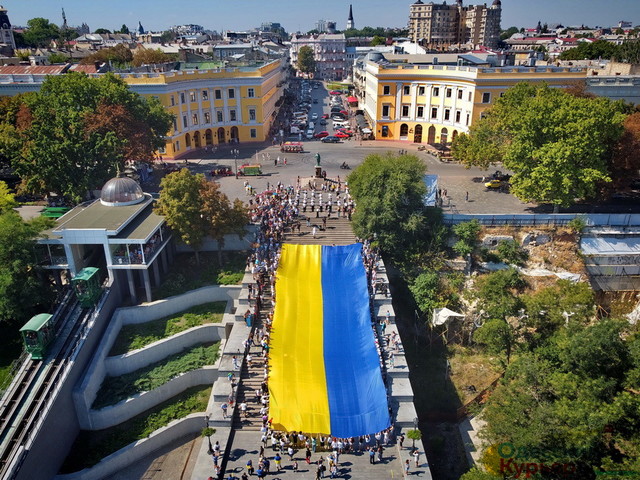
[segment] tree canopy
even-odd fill
[[[572,204],[575,200],[592,197],[596,193],[598,185],[611,181],[607,162],[613,147],[621,136],[624,117],[622,103],[602,98],[579,98],[545,84],[537,85],[522,83],[508,90],[488,112],[486,117],[471,126],[469,135],[460,135],[453,145],[453,155],[468,165],[475,165],[486,168],[492,163],[500,161],[515,174],[511,178],[512,192],[521,200],[565,206]]]
[[[408,248],[415,248],[422,245],[427,236],[427,223],[424,211],[423,197],[426,193],[426,187],[422,179],[427,169],[425,163],[414,155],[395,155],[388,153],[368,155],[362,164],[355,169],[348,177],[350,191],[357,205],[353,218],[353,225],[356,235],[362,238],[374,239],[381,249],[387,253],[395,255]]]
[[[49,22],[49,20],[41,17],[37,17],[27,21],[27,29],[22,36],[22,40],[26,46],[34,48],[41,48],[48,47],[52,41],[52,40],[60,38],[60,31],[57,25]]]
[[[0,322],[7,323],[19,328],[33,315],[39,312],[48,310],[49,304],[53,297],[53,290],[51,285],[43,284],[38,275],[39,269],[35,262],[35,254],[36,238],[43,226],[40,218],[28,223],[24,222],[18,213],[10,209],[8,203],[4,202],[3,210],[0,214]]]
[[[147,65],[163,63],[177,60],[175,55],[167,55],[160,49],[139,48],[133,53],[132,64],[135,66]]]
[[[241,236],[249,219],[247,209],[239,199],[231,203],[226,195],[221,192],[219,185],[214,182],[210,182],[201,174],[191,174],[187,168],[168,175],[161,180],[161,193],[156,209],[159,214],[165,216],[167,223],[183,242],[194,249],[197,261],[199,264],[199,251],[205,238],[209,236],[217,241],[219,258],[221,264],[221,252],[224,245],[224,235],[235,233]]]
[[[94,79],[80,73],[69,73],[63,76],[51,76],[46,79],[39,92],[20,97],[20,106],[13,123],[4,123],[0,133],[0,151],[9,157],[16,173],[23,179],[23,186],[26,191],[37,193],[54,192],[75,201],[83,200],[88,190],[101,187],[105,180],[114,175],[118,166],[122,167],[125,160],[151,161],[155,151],[164,144],[164,136],[171,126],[171,118],[156,98],[147,99],[129,90],[125,82],[110,74]]]
[[[97,62],[101,63],[106,62],[110,62],[116,66],[121,67],[131,62],[134,57],[130,49],[125,44],[119,44],[113,47],[101,49],[90,55],[82,59],[80,63],[91,65]]]
[[[300,48],[298,54],[298,69],[302,72],[306,74],[313,73],[315,72],[316,64],[313,51],[311,47],[305,45]]]
[[[570,60],[601,59],[609,59],[617,53],[618,47],[613,43],[603,40],[597,40],[594,42],[585,41],[579,42],[577,47],[562,52],[559,57],[560,60]]]

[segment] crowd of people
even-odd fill
[[[276,299],[275,294],[276,272],[280,256],[280,249],[286,233],[294,233],[307,212],[323,212],[329,215],[335,211],[350,216],[355,205],[349,194],[347,186],[339,181],[323,183],[319,189],[317,185],[301,187],[299,177],[295,185],[285,186],[281,183],[269,185],[265,191],[251,195],[250,204],[252,222],[258,226],[253,250],[247,259],[247,269],[251,272],[254,283],[249,285],[249,298],[251,306],[244,315],[254,320],[262,318],[262,323],[254,323],[250,335],[244,342],[246,364],[250,366],[254,363],[255,345],[260,347],[260,355],[264,361],[263,377],[260,388],[256,390],[254,399],[245,399],[239,406],[241,418],[256,415],[260,417],[261,430],[258,459],[254,465],[253,459],[248,459],[241,478],[245,480],[255,473],[258,478],[263,478],[275,468],[278,472],[282,469],[283,459],[288,458],[292,471],[299,471],[298,459],[316,471],[316,478],[323,478],[327,475],[335,479],[340,473],[340,457],[345,454],[367,454],[371,464],[384,461],[384,449],[395,443],[393,423],[387,430],[370,435],[348,438],[336,438],[325,435],[314,435],[301,432],[280,432],[273,429],[269,415],[268,362],[270,333]],[[389,322],[389,311],[381,321],[372,316],[372,326],[385,382],[387,365],[393,366],[393,354],[399,343],[396,331],[386,337],[385,330]],[[376,293],[377,269],[381,261],[379,253],[368,241],[364,240],[362,254],[367,276],[371,303]],[[234,356],[234,369],[238,370],[240,366]],[[246,402],[251,402],[257,408],[249,409]],[[304,459],[296,453],[305,451]],[[385,351],[384,344],[391,347],[389,352]],[[235,374],[229,379],[235,383]],[[380,338],[385,340],[381,347]],[[389,416],[393,413],[389,406]],[[265,452],[270,446],[271,452]],[[269,292],[272,299],[267,299]]]

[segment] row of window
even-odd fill
[[[410,105],[401,105],[401,117],[406,118],[410,116]],[[425,106],[417,106],[416,111],[416,118],[425,118]],[[382,108],[382,117],[385,118],[389,117],[390,106],[385,104]],[[451,121],[451,109],[445,107],[444,112],[444,121]],[[431,107],[431,119],[437,119],[439,108],[437,107]],[[455,110],[455,123],[460,123],[462,112],[459,110]],[[470,114],[466,113],[466,124],[468,127],[470,120]]]
[[[188,92],[190,102],[196,102],[198,99],[198,93],[199,92],[195,91]],[[235,99],[235,88],[227,88],[227,99]],[[205,101],[209,100],[209,90],[201,90],[200,95],[202,100]],[[218,100],[222,99],[222,89],[214,89],[214,98]],[[247,88],[247,98],[255,98],[255,88]],[[180,103],[182,104],[186,103],[186,98],[187,92],[179,92]],[[173,95],[170,96],[171,106],[175,106],[175,99]]]
[[[249,108],[248,111],[249,121],[256,121],[256,108]],[[229,122],[236,122],[237,118],[236,109],[229,109]],[[199,117],[198,113],[192,113],[191,118],[191,126],[200,124]],[[224,115],[222,110],[216,110],[216,119],[218,123],[224,123]],[[211,116],[210,112],[203,112],[204,120],[203,124],[211,124]],[[182,117],[184,129],[188,128],[188,115],[183,115]],[[174,118],[174,131],[177,131],[177,126]]]
[[[482,103],[491,103],[491,92],[484,92],[482,95]],[[383,95],[391,95],[391,85],[383,85]],[[432,87],[432,97],[440,97],[440,87]],[[453,88],[445,88],[445,98],[452,98],[453,94]],[[418,86],[418,96],[424,96],[426,91],[426,87],[422,86]],[[410,95],[410,85],[403,85],[403,95]],[[459,89],[457,92],[457,98],[462,100],[463,96],[463,90]],[[468,92],[468,101],[472,101],[472,92]]]

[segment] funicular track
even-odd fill
[[[67,367],[74,357],[87,325],[93,314],[100,307],[82,308],[73,294],[69,291],[54,314],[59,317],[56,322],[57,336],[51,347],[48,357],[43,361],[33,361],[27,357],[20,369],[16,378],[2,400],[0,416],[0,479],[5,480],[14,479],[29,449],[30,442],[36,437],[40,424],[44,419],[60,386]],[[102,304],[106,294],[104,294],[98,305]]]

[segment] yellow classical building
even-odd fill
[[[177,158],[192,150],[216,145],[264,141],[268,138],[271,126],[276,116],[280,98],[284,94],[288,73],[286,59],[277,59],[254,67],[245,67],[179,70],[161,73],[137,73],[120,75],[132,90],[142,95],[156,97],[174,117],[173,127],[167,136],[165,148],[159,152],[166,158]]]
[[[465,66],[460,63],[451,65],[419,63],[410,63],[412,55],[396,56],[390,61],[380,54],[369,54],[354,65],[354,83],[360,107],[369,122],[377,140],[401,140],[415,143],[444,144],[450,143],[458,134],[468,132],[470,126],[509,88],[520,82],[544,82],[554,87],[563,87],[573,84],[586,82],[586,70],[582,68],[554,67],[509,67]]]

